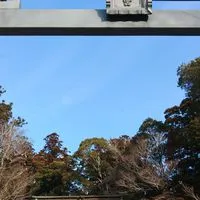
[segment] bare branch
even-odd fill
[[[32,179],[29,172],[28,167],[26,164],[26,161],[27,157],[31,150],[30,145],[26,139],[20,133],[15,127],[14,125],[4,125],[0,126],[0,199],[5,200],[12,200],[16,198],[17,196],[25,194],[27,186],[31,183]]]
[[[172,163],[165,163],[164,167],[163,163],[155,162],[151,156],[153,149],[149,148],[148,140],[143,138],[138,138],[131,146],[127,154],[122,154],[119,149],[115,146],[111,145],[110,150],[117,158],[117,163],[115,167],[111,170],[112,172],[109,178],[111,183],[115,183],[116,187],[124,191],[135,192],[144,192],[148,190],[161,190],[161,191],[165,188],[167,183],[166,179],[168,178],[168,174],[170,174],[174,168],[173,167]],[[158,141],[157,138],[152,138],[157,141],[157,146],[163,142],[163,138],[159,136]]]
[[[200,198],[196,193],[195,195],[194,188],[186,185],[182,183],[179,184],[183,187],[182,188],[184,193],[189,197],[193,198],[195,200],[200,200]]]

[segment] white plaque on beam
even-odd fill
[[[152,5],[152,0],[107,0],[106,3],[106,13],[110,15],[148,15],[152,13],[151,9]]]

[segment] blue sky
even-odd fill
[[[0,83],[7,91],[3,98],[14,103],[14,116],[23,116],[29,123],[24,127],[25,133],[32,141],[36,150],[40,149],[44,146],[43,137],[53,132],[57,132],[70,151],[75,151],[82,140],[89,137],[103,137],[108,138],[117,137],[123,134],[134,135],[145,118],[150,117],[162,120],[164,109],[179,103],[184,96],[184,92],[177,88],[177,81],[176,72],[178,65],[200,56],[200,37],[78,37],[4,37],[0,38],[0,63],[1,76]],[[104,8],[104,0],[99,0],[72,1],[58,0],[22,0],[22,9],[80,8]],[[154,9],[191,8],[200,9],[200,2],[173,3],[167,2],[154,2]]]

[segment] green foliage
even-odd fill
[[[57,133],[53,133],[49,135],[44,139],[46,143],[44,147],[39,153],[34,156],[33,163],[35,170],[35,183],[33,186],[32,190],[32,194],[39,195],[67,195],[70,193],[70,189],[72,182],[71,178],[72,176],[72,162],[71,158],[68,154],[68,153],[67,149],[62,147],[62,141],[60,141],[59,136]]]
[[[112,165],[113,159],[110,151],[109,150],[109,142],[103,138],[90,138],[92,139],[87,139],[81,142],[81,143],[77,152],[75,152],[74,157],[76,161],[77,169],[79,173],[83,191],[86,194],[100,194],[105,193],[107,192],[107,188],[104,184],[104,180],[107,175],[108,177],[110,166]]]
[[[178,69],[177,74],[179,79],[178,80],[178,86],[185,90],[186,94],[187,97],[200,100],[200,57],[199,57],[186,64],[182,64]]]
[[[139,129],[138,134],[137,132],[136,137],[133,138],[134,141],[134,138],[142,137],[147,139],[147,146],[149,150],[150,154],[150,158],[153,164],[154,163],[155,164],[156,163],[160,165],[163,165],[165,161],[166,148],[167,136],[167,128],[165,124],[161,121],[158,121],[151,118],[147,118],[142,124]]]
[[[0,122],[1,126],[3,124],[7,124],[11,123],[15,125],[16,126],[20,127],[26,124],[25,120],[24,119],[20,117],[14,118],[13,115],[12,109],[13,103],[6,103],[5,99],[4,101],[3,99],[0,103]],[[6,91],[1,85],[0,88],[0,98]]]
[[[0,98],[2,94],[6,92],[6,91],[0,84]]]
[[[143,135],[148,137],[148,136],[163,132],[166,132],[166,127],[163,123],[162,121],[158,121],[151,118],[147,118],[147,120],[146,118],[140,127],[138,132],[137,135]]]
[[[179,67],[177,72],[178,76],[178,86],[185,90],[186,94],[186,98],[181,101],[180,105],[169,108],[165,111],[165,121],[163,122],[148,118],[142,123],[137,134],[132,138],[128,148],[121,155],[122,158],[113,175],[118,178],[118,185],[125,189],[126,192],[131,191],[137,194],[137,190],[139,189],[147,194],[148,189],[144,187],[145,179],[154,177],[154,181],[159,180],[166,182],[165,187],[162,186],[158,194],[163,195],[160,193],[168,194],[169,188],[177,194],[183,190],[183,189],[180,183],[184,183],[187,185],[193,186],[195,192],[199,193],[200,183],[200,106],[200,58],[198,58],[187,64],[183,64]],[[146,140],[147,142],[145,148],[139,147],[142,152],[141,157],[138,157],[133,154],[138,154],[137,151],[138,139]],[[141,176],[140,167],[143,166],[143,172],[152,170],[152,177],[147,172],[146,178]],[[151,188],[150,195],[154,195],[157,190]],[[139,175],[140,180],[136,179]],[[191,196],[193,194],[185,194]],[[143,164],[145,160],[146,165]],[[156,172],[152,169],[156,169]],[[143,186],[140,185],[141,182]]]
[[[42,154],[43,152],[45,156],[46,154],[48,161],[49,159],[49,162],[53,161],[54,159],[63,158],[67,157],[68,155],[68,153],[67,148],[63,148],[62,150],[62,141],[59,140],[59,135],[57,133],[53,133],[49,135],[44,139],[45,141],[45,145],[43,151],[42,149]]]
[[[168,127],[168,139],[167,143],[168,149],[168,158],[171,160],[177,160],[178,162],[176,173],[174,177],[174,180],[176,184],[180,181],[193,186],[198,193],[200,186],[200,123],[200,58],[197,58],[189,63],[181,65],[178,69],[178,77],[179,75],[178,83],[179,87],[185,90],[186,94],[186,98],[177,106],[173,106],[165,111],[165,123]]]
[[[134,193],[134,196],[141,197],[147,196],[151,197],[157,194],[169,197],[172,191],[176,194],[181,191],[181,186],[180,182],[194,187],[194,192],[199,192],[200,184],[200,83],[200,57],[186,64],[182,64],[177,70],[178,80],[178,86],[185,91],[186,97],[179,104],[165,110],[165,122],[158,121],[149,117],[143,122],[135,136],[131,138],[126,135],[108,140],[101,138],[92,138],[83,140],[78,149],[73,156],[70,156],[68,150],[64,147],[57,133],[52,133],[45,138],[45,146],[39,153],[35,154],[32,160],[30,155],[27,163],[33,167],[35,174],[35,181],[32,187],[32,194],[39,195],[97,194],[111,193],[121,191]],[[21,117],[14,118],[12,110],[13,103],[8,103],[3,100],[0,103],[0,124],[14,124],[15,126],[21,126],[26,122]],[[0,85],[0,97],[6,92]],[[29,144],[25,146],[32,147]]]

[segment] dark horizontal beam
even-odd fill
[[[27,10],[19,9],[3,10],[0,10],[0,35],[71,35],[97,35],[101,36],[136,35],[152,35],[169,36],[173,35],[188,36],[200,36],[200,11],[154,11],[152,15],[149,16],[148,20],[144,18],[143,19],[135,18],[134,19],[128,18],[108,19],[104,10]]]

